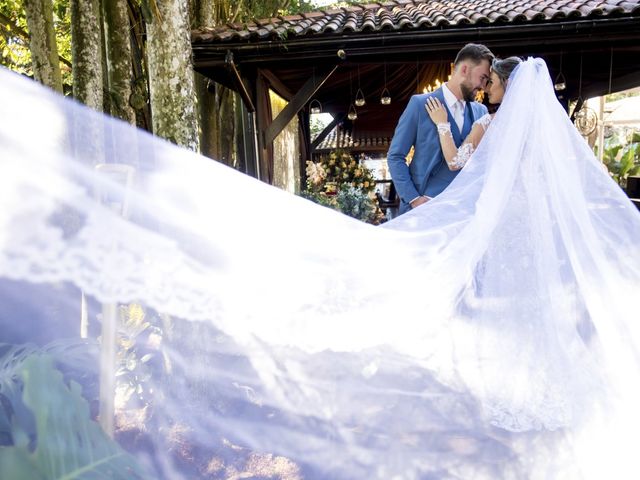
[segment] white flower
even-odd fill
[[[307,165],[306,172],[308,179],[312,184],[317,185],[321,183],[326,177],[326,172],[320,164],[309,161],[307,161]]]

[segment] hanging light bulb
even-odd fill
[[[351,104],[348,111],[347,118],[352,121],[356,120],[358,117],[358,115],[354,105],[352,104]]]
[[[391,102],[391,97],[389,92],[387,88],[384,88],[384,89],[381,95],[380,102],[383,105],[389,105]]]
[[[310,101],[309,105],[309,109],[311,114],[318,114],[322,113],[322,106],[319,100],[318,100],[314,98]],[[317,90],[315,78],[315,66],[313,69],[313,77],[314,93],[317,93]]]
[[[357,112],[353,103],[351,103],[348,110],[347,117],[348,119],[352,121],[356,120],[358,116]],[[350,98],[352,98],[352,77],[351,72],[350,70],[349,75]]]
[[[562,91],[566,89],[566,81],[564,76],[562,73],[558,73],[560,74],[556,77],[554,84],[554,89],[557,91]]]
[[[385,61],[384,66],[384,87],[382,93],[381,92],[380,103],[383,105],[389,105],[391,102],[391,98],[390,93],[387,87],[386,62]]]
[[[566,89],[566,80],[562,72],[562,51],[561,53],[560,60],[559,73],[556,78],[554,82],[554,89],[557,91],[562,91]]]
[[[322,113],[322,106],[319,100],[315,99],[314,99],[310,102],[309,107],[311,115],[312,114],[318,114]]]
[[[356,93],[355,102],[354,102],[356,106],[361,107],[365,105],[366,104],[366,100],[365,99],[364,94],[360,86],[360,75],[359,64],[357,68],[358,78],[358,89]]]

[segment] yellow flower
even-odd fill
[[[368,188],[369,186],[369,182],[367,181],[365,181],[363,185],[364,185],[365,188]]]

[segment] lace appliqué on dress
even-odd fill
[[[464,167],[474,151],[473,143],[465,143],[459,147],[457,153],[449,164],[452,167],[456,169],[460,169]]]
[[[486,114],[484,115],[474,122],[474,124],[480,124],[482,127],[484,131],[486,131],[492,119],[491,114]]]

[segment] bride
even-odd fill
[[[5,71],[0,71],[0,151],[4,167],[0,182],[0,272],[3,304],[12,308],[3,314],[1,339],[9,339],[27,321],[26,341],[45,332],[58,339],[65,322],[75,321],[82,294],[88,299],[82,317],[94,322],[106,321],[109,306],[141,305],[148,317],[163,319],[151,345],[163,354],[163,373],[149,377],[149,400],[136,418],[116,404],[117,433],[136,431],[141,437],[127,445],[154,478],[381,478],[415,479],[628,478],[639,467],[632,437],[640,427],[637,307],[634,302],[640,287],[640,214],[604,171],[557,101],[545,62],[531,57],[512,71],[500,108],[453,183],[431,202],[379,227],[367,225],[293,196],[75,104]],[[182,467],[187,457],[199,465],[187,474]]]

